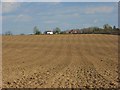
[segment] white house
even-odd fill
[[[47,31],[46,34],[53,34],[53,31]]]

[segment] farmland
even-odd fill
[[[29,35],[7,36],[3,36],[2,39],[2,61],[3,87],[6,88],[14,87],[21,88],[25,87],[26,88],[63,88],[61,87],[68,88],[97,88],[101,87],[106,88],[116,88],[118,85],[118,36],[116,35],[112,35],[92,34],[73,34],[69,35]]]

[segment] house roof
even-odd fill
[[[48,32],[54,32],[52,31],[45,31]]]

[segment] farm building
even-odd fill
[[[53,31],[46,31],[45,34],[53,34]]]
[[[80,32],[80,30],[76,29],[74,30],[70,30],[70,32],[68,33],[75,34],[79,34]]]
[[[78,34],[82,32],[78,29],[73,29],[72,30],[68,30],[67,29],[66,34]]]

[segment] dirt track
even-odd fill
[[[92,87],[97,88],[101,87],[106,88],[117,87],[118,85],[118,36],[116,35],[92,35],[86,34],[84,35],[52,35],[26,36],[3,36],[3,56],[3,87],[13,87],[40,88],[44,87],[43,88],[47,87],[48,88],[52,87],[55,88],[63,87],[72,88],[70,87],[77,88],[77,87],[84,88],[90,88]]]

